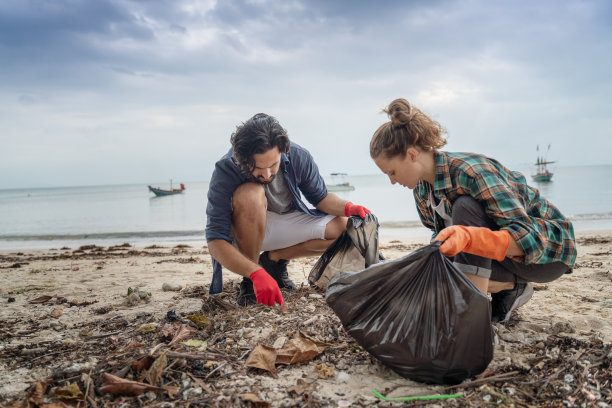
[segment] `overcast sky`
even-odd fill
[[[275,116],[288,131],[291,139],[312,151],[323,175],[336,171],[358,174],[380,173],[369,157],[368,145],[373,131],[388,118],[380,110],[396,97],[405,97],[448,129],[448,151],[479,151],[514,167],[535,161],[536,146],[552,145],[548,158],[557,160],[560,166],[612,163],[612,1],[478,1],[321,1],[93,0],[1,0],[0,7],[0,188],[111,184],[205,181],[210,177],[216,160],[229,149],[229,137],[237,125],[260,111]]]

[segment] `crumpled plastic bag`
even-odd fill
[[[345,329],[364,349],[403,377],[422,382],[445,384],[456,384],[485,370],[493,356],[492,334],[489,299],[474,286],[439,250],[439,242],[419,249],[400,259],[379,263],[363,270],[339,273],[331,278],[326,295],[326,301],[339,317]]]
[[[321,256],[310,272],[308,280],[311,285],[319,288],[325,290],[331,277],[340,272],[354,270],[360,270],[378,262],[382,257],[379,252],[378,247],[378,221],[374,214],[369,213],[364,220],[358,216],[350,216],[347,222],[347,228]]]

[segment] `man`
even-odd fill
[[[261,113],[255,115],[237,128],[231,137],[232,149],[217,162],[210,183],[208,195],[206,237],[210,253],[215,260],[229,270],[243,276],[237,301],[241,307],[261,303],[271,306],[284,303],[280,289],[296,290],[296,286],[290,279],[287,272],[288,261],[300,257],[319,255],[346,229],[347,217],[353,215],[364,217],[370,210],[343,200],[336,195],[328,192],[316,164],[308,151],[294,143],[290,143],[287,133],[274,117]],[[301,199],[301,193],[316,209],[309,209]]]

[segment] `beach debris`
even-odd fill
[[[39,304],[47,302],[55,297],[55,296],[44,295],[29,301],[29,303],[34,304]]]
[[[126,304],[129,306],[133,306],[143,301],[147,303],[150,302],[152,296],[150,292],[143,290],[141,290],[137,287],[128,287],[127,291]]]
[[[194,323],[198,328],[202,328],[207,326],[210,324],[210,320],[207,317],[200,313],[196,313],[198,314],[193,314],[188,316],[187,319]]]
[[[58,398],[63,399],[72,399],[74,400],[79,399],[79,400],[84,398],[84,394],[80,389],[78,384],[75,382],[73,382],[68,385],[64,387],[59,387],[55,388],[55,394]]]
[[[270,372],[276,377],[276,371],[275,364],[297,364],[311,360],[325,350],[330,344],[319,341],[311,337],[300,331],[298,331],[292,339],[286,342],[282,349],[277,349],[263,345],[256,346],[247,359],[246,364],[248,367],[259,368]]]
[[[252,403],[254,406],[264,408],[270,407],[269,403],[260,399],[256,394],[252,393],[246,393],[242,394],[239,394],[239,397],[243,400]]]
[[[105,385],[99,388],[99,392],[103,394],[111,394],[129,396],[137,396],[147,391],[160,392],[165,389],[144,383],[135,381],[127,380],[107,373],[103,373],[103,380]]]
[[[162,290],[165,291],[179,291],[183,288],[181,284],[168,282],[164,282],[162,285]]]
[[[210,297],[207,286],[189,286],[174,295],[173,302],[178,298],[189,301],[194,308],[181,308],[176,320],[168,319],[168,304],[156,303],[138,310],[129,310],[113,304],[118,313],[102,318],[93,314],[72,314],[74,322],[62,316],[65,338],[50,341],[38,334],[53,327],[54,319],[41,320],[10,315],[0,323],[0,363],[8,367],[7,383],[18,379],[31,387],[4,398],[3,406],[36,406],[59,407],[74,405],[96,407],[113,406],[269,406],[343,406],[360,407],[401,405],[403,401],[395,403],[379,401],[369,388],[355,387],[365,379],[386,378],[388,388],[378,390],[387,398],[459,393],[465,394],[459,399],[444,401],[413,401],[419,405],[429,404],[483,408],[494,404],[513,406],[593,406],[604,407],[612,405],[611,377],[612,345],[601,340],[595,327],[593,331],[562,315],[551,321],[531,322],[542,327],[537,330],[526,321],[515,321],[497,327],[509,335],[507,342],[500,336],[495,358],[485,373],[452,387],[438,388],[410,382],[408,386],[396,388],[403,380],[395,376],[390,380],[388,369],[377,362],[348,336],[336,315],[331,312],[324,299],[308,295],[317,292],[307,286],[283,295],[290,312],[282,314],[264,305],[238,309],[235,305],[239,282],[225,282],[223,293]],[[275,353],[289,346],[289,339],[297,335],[297,328],[311,338],[331,345],[309,360],[290,366],[273,361],[277,377],[273,379],[270,371],[251,368],[244,362],[258,345],[273,346]],[[97,393],[99,389],[108,385],[102,372],[136,384],[127,394]],[[587,302],[589,307],[602,308],[605,292],[600,296],[580,292],[566,298],[572,301]],[[52,376],[39,383],[24,376],[32,367],[53,367]],[[76,384],[84,397],[80,399],[59,398],[55,391]],[[51,311],[60,298],[53,298],[42,304],[27,304],[26,308],[43,314]],[[185,317],[196,313],[198,300],[202,300],[200,314],[208,319],[208,324],[196,331],[197,324]],[[127,256],[126,251],[88,254],[91,258],[113,259],[108,265]],[[167,345],[180,331],[181,323],[194,329],[193,335],[172,345]],[[552,333],[552,326],[559,320],[568,322],[576,332]],[[593,277],[606,284],[610,276],[602,272]],[[166,324],[173,328],[170,335],[162,336],[162,327]],[[335,375],[320,380],[319,373],[330,373],[332,368]],[[261,401],[245,399],[241,397],[251,393]],[[128,256],[151,257],[152,251]],[[314,316],[319,316],[306,327],[302,323]],[[167,252],[155,251],[157,257],[167,257]],[[33,290],[27,287],[15,293],[22,294]],[[50,289],[36,288],[39,292],[38,297]],[[40,255],[26,254],[28,261]],[[63,270],[51,265],[44,270]],[[581,257],[578,262],[587,263],[589,258]],[[14,313],[10,307],[5,307],[6,312]],[[109,303],[98,293],[100,301]],[[598,302],[586,300],[584,294]],[[61,260],[59,255],[48,259]],[[152,370],[155,361],[160,366]],[[160,358],[165,353],[166,363]]]
[[[319,363],[321,364],[315,364],[314,367],[319,379],[326,379],[331,377],[335,377],[335,373],[334,366],[332,365],[328,365],[324,363]]]
[[[166,314],[166,319],[171,322],[178,320],[178,318],[175,311],[173,310],[169,310]]]
[[[203,351],[206,350],[208,344],[207,341],[193,339],[189,339],[189,340],[179,343],[186,346],[195,348],[199,351]]]

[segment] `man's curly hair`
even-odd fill
[[[230,140],[233,148],[233,155],[234,159],[244,173],[249,175],[254,171],[255,165],[254,154],[260,154],[277,147],[280,153],[289,153],[290,142],[286,131],[275,118],[263,113],[258,113],[237,127]]]

